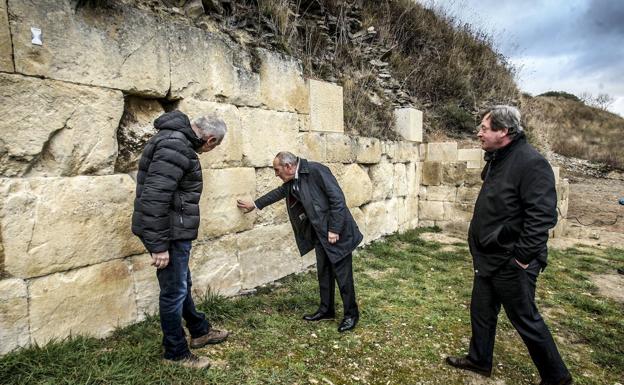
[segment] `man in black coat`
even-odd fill
[[[494,343],[498,313],[502,304],[510,321],[522,338],[541,376],[541,385],[566,385],[572,383],[572,378],[561,357],[550,333],[535,304],[535,292],[538,275],[547,265],[547,243],[549,230],[557,223],[557,200],[554,175],[550,164],[527,141],[520,123],[520,113],[516,108],[508,106],[495,106],[484,114],[478,133],[487,163],[482,172],[483,184],[476,202],[469,230],[468,239],[474,267],[474,279],[471,306],[472,336],[468,355],[464,357],[447,357],[446,362],[455,367],[473,371],[486,376],[491,376]]]
[[[252,202],[238,200],[238,207],[250,212],[255,208],[261,209],[282,199],[286,199],[287,210],[300,254],[303,255],[315,248],[320,296],[320,306],[316,312],[302,317],[307,321],[317,321],[335,318],[334,301],[335,279],[338,284],[344,308],[344,317],[338,328],[340,333],[354,328],[359,320],[359,312],[355,296],[352,267],[352,252],[364,238],[346,205],[344,195],[334,176],[326,166],[297,157],[289,152],[279,152],[273,162],[274,173],[285,183]]]
[[[191,368],[206,368],[211,364],[206,357],[199,358],[190,352],[182,325],[183,317],[191,336],[191,347],[195,348],[224,341],[229,333],[211,328],[203,313],[196,310],[191,293],[191,275],[188,265],[192,240],[196,239],[200,221],[199,202],[202,191],[202,173],[198,153],[208,152],[220,144],[227,130],[225,123],[216,117],[199,117],[191,123],[186,115],[178,111],[172,111],[164,114],[154,121],[154,126],[159,132],[147,142],[139,162],[136,195],[132,220],[132,230],[141,240],[152,257],[160,287],[159,312],[163,335],[164,359],[168,362],[176,362]]]

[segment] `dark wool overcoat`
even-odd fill
[[[261,209],[280,200],[285,199],[290,221],[292,225],[297,245],[302,256],[313,249],[318,239],[331,262],[336,263],[352,252],[363,239],[362,235],[346,204],[344,195],[335,177],[327,167],[321,164],[300,158],[299,162],[298,179],[292,179],[254,201],[257,208]],[[328,243],[328,230],[339,235],[339,240],[334,244]],[[298,183],[297,191],[293,192],[294,185]]]

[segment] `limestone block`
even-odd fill
[[[398,230],[398,217],[397,213],[398,207],[396,199],[369,203],[361,208],[363,212],[365,220],[365,232],[363,232],[366,244],[381,237],[384,235],[394,232]]]
[[[212,115],[222,119],[225,123],[227,127],[227,131],[222,143],[210,152],[199,155],[202,168],[218,168],[230,166],[237,166],[241,165],[243,154],[243,132],[239,110],[234,105],[191,99],[185,99],[180,101],[178,106],[179,110],[187,114],[191,121],[199,116]]]
[[[1,0],[0,5],[0,71],[12,72],[14,71],[12,46],[11,41],[11,37],[9,29],[9,25],[7,11],[6,2]],[[0,351],[1,354],[1,348]]]
[[[458,189],[455,186],[441,185],[439,186],[432,186],[424,187],[425,191],[424,199],[428,201],[433,201],[456,202]],[[421,194],[421,198],[423,197]]]
[[[406,162],[418,162],[420,159],[420,147],[417,143],[400,141],[402,142],[397,142],[396,148],[396,155],[393,161],[405,163]]]
[[[335,174],[337,180],[342,189],[346,199],[347,207],[358,207],[371,201],[372,198],[373,188],[372,182],[367,172],[359,164],[350,164],[343,167],[339,172]]]
[[[364,212],[359,208],[351,208],[350,211],[354,220],[356,223],[360,231],[364,236],[364,238],[360,246],[366,244],[366,218]]]
[[[298,252],[290,224],[286,223],[281,225],[256,227],[252,230],[241,233],[237,236],[242,284],[242,288],[252,288],[278,279],[301,270],[301,258]]]
[[[0,215],[2,236],[5,255],[5,270],[14,276],[23,278],[40,276],[143,252],[143,245],[130,231],[135,185],[129,175],[119,175],[95,177],[7,179],[8,188]]]
[[[189,263],[191,271],[193,286],[193,292],[200,294],[204,294],[208,292],[218,293],[222,295],[229,296],[237,294],[240,290],[242,286],[241,277],[241,271],[237,253],[237,235],[229,235],[212,241],[194,246],[192,250],[192,256]]]
[[[256,224],[280,224],[289,221],[284,199],[260,210],[255,210],[257,215]],[[254,200],[261,196],[278,187],[283,183],[280,178],[276,177],[273,168],[258,168],[256,171],[256,193],[253,198]]]
[[[406,141],[423,142],[423,112],[413,108],[400,108],[394,110],[394,117],[397,131]]]
[[[419,219],[418,226],[418,227],[422,228],[427,227],[432,227],[436,225],[435,221],[431,220],[425,220]]]
[[[56,81],[44,80],[18,75],[0,74],[0,104],[4,110],[2,126],[0,133],[0,176],[68,176],[82,174],[107,174],[113,172],[117,151],[116,130],[123,111],[123,96],[121,92],[74,85]]]
[[[561,217],[566,218],[567,218],[568,208],[569,204],[569,200],[565,199],[567,200],[561,200],[557,202],[557,208]]]
[[[152,261],[150,254],[143,254],[141,255],[132,257],[128,259],[132,276],[134,295],[136,299],[137,317],[138,321],[144,320],[147,315],[152,315],[158,313],[158,305],[160,289],[156,273],[157,269],[151,265]]]
[[[444,211],[444,202],[436,201],[426,201],[421,199],[419,202],[419,207],[418,211],[419,213],[419,220],[445,220]]]
[[[407,230],[417,228],[419,225],[419,200],[418,196],[408,195],[403,200],[398,209],[399,221],[399,231],[403,232]]]
[[[424,161],[422,169],[422,179],[421,183],[426,186],[434,186],[442,184],[442,172],[443,170],[442,163],[434,161]]]
[[[473,204],[462,203],[448,202],[444,202],[444,220],[454,221],[459,222],[470,222],[473,214],[474,208]]]
[[[569,180],[566,178],[561,181],[560,185],[562,189],[562,200],[568,200],[569,198],[570,187]]]
[[[132,278],[127,265],[123,260],[116,260],[67,272],[54,274],[31,280],[29,285],[30,301],[30,326],[33,343],[44,344],[52,340],[78,334],[84,334],[102,338],[118,327],[123,327],[137,320],[137,311]]]
[[[198,239],[214,238],[226,234],[251,229],[255,218],[254,212],[245,214],[236,206],[237,199],[251,200],[256,192],[255,172],[254,168],[229,168],[227,169],[209,169],[203,171],[204,188],[200,202],[200,209],[201,215]]]
[[[467,168],[464,173],[464,186],[469,187],[474,187],[478,186],[480,187],[482,183],[481,176],[482,169],[472,168]]]
[[[301,270],[299,271],[304,271],[309,268],[315,265],[316,263],[316,254],[314,249],[306,254],[301,258]]]
[[[483,156],[484,152],[480,149],[458,149],[458,160],[467,162],[467,168],[481,168],[484,161]]]
[[[465,181],[465,177],[467,166],[465,162],[453,162],[449,163],[444,163],[442,169],[442,183],[446,185],[450,185],[459,186],[463,185]]]
[[[372,200],[375,201],[384,200],[391,197],[393,193],[394,175],[394,165],[385,160],[385,158],[378,163],[371,166],[369,170],[370,178],[372,182]]]
[[[557,224],[552,230],[552,237],[559,238],[564,237],[567,229],[567,222],[565,218],[560,218]]]
[[[260,67],[260,95],[262,104],[268,108],[273,110],[286,111],[305,113],[309,113],[309,107],[308,88],[305,83],[303,76],[301,63],[294,58],[275,52],[260,48],[256,51],[261,62]]]
[[[428,143],[427,146],[426,160],[430,161],[451,162],[456,162],[458,159],[458,153],[457,142],[442,142],[438,143]]]
[[[298,114],[298,127],[299,131],[305,132],[309,132],[310,130],[310,115],[308,114]]]
[[[143,150],[147,142],[157,131],[153,126],[153,121],[165,112],[160,103],[156,100],[147,100],[136,97],[127,97],[125,101],[125,109],[117,133],[117,139],[119,148],[115,166],[115,172],[127,173],[138,169],[138,163]]]
[[[355,161],[355,147],[354,140],[349,136],[342,134],[335,134],[331,133],[326,135],[326,158],[327,162],[350,163]]]
[[[421,169],[418,168],[419,164],[416,162],[405,163],[406,170],[407,188],[407,195],[418,195],[419,191],[420,183],[420,175]]]
[[[306,159],[318,162],[324,162],[326,157],[326,139],[324,134],[313,132],[307,132],[303,133],[299,133],[297,137],[298,147],[297,154]]]
[[[381,144],[380,140],[375,138],[361,137],[357,137],[354,144],[354,148],[356,159],[358,163],[368,164],[377,163],[381,160]]]
[[[427,161],[427,148],[428,148],[427,144],[423,143],[422,143],[420,144],[419,145],[419,152],[420,158],[418,159],[422,162],[424,162],[426,159]]]
[[[400,142],[396,142],[383,140],[379,143],[381,144],[382,156],[386,156],[388,160],[394,161],[396,157],[398,144]]]
[[[30,338],[28,316],[28,302],[27,285],[23,280],[12,278],[8,279],[0,280],[0,355],[7,353],[19,347],[29,346]]]
[[[259,167],[266,167],[271,166],[276,154],[281,151],[287,151],[296,152],[297,148],[297,136],[298,132],[297,123],[297,115],[293,113],[269,111],[260,109],[246,108],[240,108],[243,144],[243,163],[248,166]]]
[[[560,183],[560,167],[552,166],[552,168],[554,175],[555,183],[558,184]]]
[[[334,84],[316,80],[308,79],[307,81],[309,96],[309,107],[311,130],[344,133],[343,93],[342,87]]]
[[[469,203],[473,204],[475,203],[480,191],[480,187],[459,187],[457,190],[457,202],[462,203]]]
[[[48,0],[36,1],[8,0],[9,8],[12,17],[10,21],[16,71],[20,73],[79,83],[123,90],[129,93],[150,96],[164,97],[169,89],[170,81],[169,57],[166,25],[148,14],[133,7],[119,4],[115,9],[93,9],[86,7],[75,9],[73,2],[68,0]],[[43,46],[32,45],[30,29],[34,25],[42,30]],[[39,105],[38,111],[46,110]]]
[[[394,165],[394,172],[393,195],[396,197],[405,197],[408,193],[409,185],[408,187],[407,170],[406,165],[402,163],[398,163]]]
[[[173,25],[169,29],[169,47],[171,58],[171,97],[177,99],[185,99],[190,98],[208,101],[224,101],[237,105],[260,106],[260,76],[252,71],[251,66],[252,58],[249,53],[233,43],[222,38],[218,35],[197,28],[184,25]]]

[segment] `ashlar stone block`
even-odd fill
[[[457,190],[457,202],[462,203],[469,203],[474,204],[477,198],[480,191],[480,187],[459,187]]]
[[[409,191],[409,187],[408,182],[406,165],[402,163],[398,163],[394,165],[394,171],[393,196],[398,197],[403,197],[407,195]]]
[[[446,220],[458,222],[470,222],[473,214],[474,208],[473,204],[462,203],[448,202],[444,202],[444,216],[443,220]]]
[[[243,289],[256,287],[263,284],[274,281],[290,274],[300,271],[302,262],[295,241],[290,222],[281,225],[256,227],[252,230],[241,233],[237,236],[242,285]]]
[[[349,135],[329,133],[326,136],[326,161],[330,163],[350,163],[354,162],[356,158],[355,147],[355,141]]]
[[[291,57],[264,49],[260,48],[256,51],[261,62],[260,69],[260,95],[262,104],[268,108],[273,110],[305,113],[309,113],[309,101],[308,88],[303,77],[303,70],[300,62]]]
[[[394,115],[397,132],[407,141],[419,142],[423,141],[423,112],[413,108],[400,108],[394,110]]]
[[[343,91],[342,87],[331,83],[310,79],[307,80],[309,95],[309,106],[311,130],[316,131],[336,132],[343,133],[344,129],[343,96]]]
[[[0,133],[0,175],[12,177],[17,176],[70,176],[82,174],[113,174],[117,151],[116,130],[124,108],[123,96],[121,92],[69,84],[61,82],[9,74],[0,74],[0,104],[4,110],[2,126]]]
[[[170,75],[167,30],[165,24],[152,16],[133,7],[120,4],[114,9],[95,9],[84,7],[77,9],[71,0],[48,0],[36,1],[9,0],[10,20],[16,72],[77,83],[123,90],[129,93],[147,96],[164,97],[169,89]],[[30,29],[34,25],[42,30],[43,45],[32,45]],[[38,111],[46,111],[40,106]]]
[[[433,186],[423,187],[425,194],[424,199],[428,201],[434,201],[455,202],[457,197],[457,193],[458,189],[455,186],[441,185],[439,186]],[[423,197],[421,194],[421,198]]]
[[[260,210],[255,210],[257,215],[256,224],[280,224],[288,221],[288,216],[284,199]],[[276,176],[273,168],[260,168],[256,169],[256,194],[252,198],[254,200],[283,184],[280,178]]]
[[[347,207],[358,207],[371,201],[373,188],[371,180],[367,172],[359,164],[351,164],[341,168],[340,172],[335,175],[339,184],[342,189],[346,199]]]
[[[127,97],[125,103],[125,108],[117,134],[117,139],[119,147],[118,155],[115,165],[115,171],[125,173],[138,170],[138,163],[143,150],[148,140],[158,132],[153,125],[154,120],[165,112],[160,103],[156,99],[148,100],[136,97]]]
[[[380,140],[375,138],[361,137],[357,137],[355,141],[354,146],[356,161],[363,164],[369,164],[378,163],[381,159],[382,150],[381,149],[381,144]]]
[[[256,191],[255,172],[254,168],[230,168],[228,169],[211,169],[203,171],[204,188],[200,202],[200,209],[201,215],[198,239],[202,240],[240,231],[251,229],[255,218],[254,212],[246,214],[236,206],[237,199],[249,200],[253,198]]]
[[[12,46],[8,18],[6,2],[1,0],[0,5],[0,71],[10,72],[14,72],[13,57]]]
[[[238,252],[237,239],[238,235],[228,235],[202,244],[194,245],[192,252],[192,256],[189,263],[193,281],[193,291],[201,295],[210,292],[228,296],[236,295],[242,288],[241,273],[240,264],[238,260]]]
[[[325,134],[314,132],[307,132],[303,133],[299,133],[297,138],[298,146],[297,155],[307,159],[318,162],[324,162],[326,157],[326,139]]]
[[[422,167],[422,178],[421,183],[426,186],[434,186],[442,184],[442,175],[443,167],[442,163],[434,161],[424,161]]]
[[[285,112],[278,112],[259,109],[247,108],[240,108],[243,144],[243,164],[255,167],[271,167],[276,154],[281,151],[286,151],[297,152],[298,119],[297,114]]]
[[[252,71],[252,56],[242,48],[214,33],[208,32],[198,28],[174,23],[168,30],[169,34],[169,47],[171,58],[171,98],[184,99],[190,98],[199,100],[227,102],[239,106],[260,106],[260,75]]]
[[[361,208],[365,218],[364,233],[363,231],[365,243],[368,243],[381,237],[387,234],[389,234],[398,230],[398,208],[397,199],[392,199],[390,200],[372,202],[366,205]]]
[[[394,165],[383,158],[379,163],[372,165],[369,169],[369,173],[372,184],[372,200],[376,201],[383,200],[391,197],[393,192],[394,178]]]
[[[438,201],[426,201],[421,199],[419,202],[419,210],[418,208],[419,216],[419,220],[430,220],[434,221],[439,220],[445,220],[444,209],[444,202]]]
[[[66,337],[70,335],[83,334],[98,337],[108,336],[115,328],[125,326],[137,320],[137,311],[132,278],[127,264],[121,259],[62,273],[58,273],[35,279],[30,281],[30,326],[33,343],[44,344],[52,340]]]
[[[135,184],[129,175],[119,175],[95,177],[10,179],[3,182],[7,187],[0,216],[6,271],[16,277],[25,278],[40,276],[143,252],[145,248],[130,230]]]
[[[467,162],[467,168],[481,168],[484,163],[483,158],[484,154],[483,150],[479,149],[458,149],[458,160]]]
[[[12,278],[8,279],[0,280],[0,356],[20,347],[28,346],[30,342],[30,337],[28,315],[28,299],[27,286],[26,282],[20,279]]]
[[[442,183],[446,185],[460,186],[464,184],[466,176],[466,172],[467,166],[465,162],[451,162],[449,163],[444,163],[442,169]]]
[[[241,118],[238,108],[230,104],[212,102],[193,99],[184,99],[179,102],[178,109],[188,115],[191,121],[199,116],[212,115],[222,119],[225,123],[227,127],[227,132],[221,144],[208,153],[200,154],[199,157],[203,169],[240,166],[243,158],[243,130],[241,124]]]
[[[427,143],[426,160],[429,161],[452,162],[456,162],[458,159],[458,153],[457,142],[442,142],[438,143]]]
[[[158,313],[158,305],[160,288],[156,274],[157,269],[151,265],[153,260],[150,254],[142,254],[127,259],[132,277],[137,310],[137,320],[140,321],[145,319],[147,315],[152,315]]]

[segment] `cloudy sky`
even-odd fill
[[[517,81],[521,89],[534,95],[551,90],[568,92],[577,95],[586,91],[595,96],[604,92],[616,99],[609,109],[624,117],[624,0],[417,0],[425,5],[444,9],[447,13],[476,26],[492,35],[497,48],[519,69]]]

